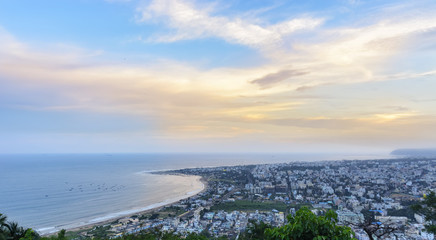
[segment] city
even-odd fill
[[[383,239],[433,239],[432,235],[424,231],[424,217],[411,211],[410,206],[418,201],[429,191],[436,188],[436,159],[398,159],[396,160],[371,160],[307,162],[300,162],[260,165],[236,166],[208,168],[195,168],[161,172],[156,174],[182,174],[202,176],[207,183],[206,190],[195,196],[146,214],[124,218],[86,232],[82,232],[82,236],[94,236],[96,232],[107,234],[106,237],[115,237],[154,228],[183,235],[206,232],[214,236],[224,236],[230,239],[235,239],[245,230],[251,221],[262,222],[274,226],[281,226],[286,223],[286,215],[293,214],[302,206],[307,206],[316,214],[322,214],[331,209],[337,213],[339,224],[350,226],[356,234],[357,239],[369,239],[364,229],[366,224],[375,224],[387,233]],[[372,214],[376,222],[365,223],[365,218]]]
[[[303,1],[279,0],[72,0],[66,1],[36,0],[0,1],[0,240],[278,240],[436,240],[436,0],[307,0]]]

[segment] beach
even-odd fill
[[[163,176],[175,176],[179,178],[189,179],[192,189],[185,189],[184,195],[183,194],[169,198],[163,201],[156,202],[146,206],[142,207],[114,213],[104,216],[92,219],[88,222],[75,223],[68,225],[58,226],[40,229],[36,229],[37,232],[43,236],[50,235],[54,234],[63,229],[70,231],[81,231],[93,228],[93,227],[107,224],[117,220],[123,218],[129,217],[135,215],[140,215],[150,213],[160,209],[161,208],[169,206],[179,201],[196,195],[200,193],[205,190],[207,185],[207,181],[200,176],[186,175],[179,174],[177,175],[165,175],[157,174]]]
[[[91,229],[96,226],[99,226],[109,224],[119,219],[131,217],[135,215],[142,215],[150,213],[157,211],[162,208],[168,207],[182,200],[199,194],[207,189],[207,181],[203,178],[199,176],[190,176],[195,178],[195,184],[201,184],[201,189],[196,189],[183,195],[170,200],[150,205],[141,209],[133,210],[127,214],[114,217],[99,221],[97,221],[83,225],[69,228],[65,228],[65,230],[75,232],[79,232]],[[39,233],[44,236],[53,234],[62,229],[55,229],[57,230],[52,232],[46,233]]]
[[[331,156],[307,155],[224,155],[214,154],[206,155],[192,154],[122,154],[116,155],[94,154],[52,154],[50,155],[4,155],[0,157],[2,182],[0,180],[0,191],[3,195],[0,199],[0,212],[8,216],[11,221],[19,222],[22,226],[35,229],[45,234],[63,229],[72,229],[104,222],[161,207],[196,194],[204,188],[198,176],[162,175],[154,173],[168,169],[180,169],[198,167],[284,162],[292,160],[317,160],[329,158],[334,159],[345,158],[341,156]]]

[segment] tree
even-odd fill
[[[7,217],[0,213],[0,240],[5,240],[7,236],[6,233],[7,235],[6,230],[7,232],[6,227],[7,222],[6,224]]]
[[[7,217],[0,213],[0,227],[3,227],[6,222]]]
[[[337,214],[331,210],[326,213],[325,216],[317,216],[313,213],[306,206],[297,211],[295,217],[291,215],[287,215],[288,224],[278,228],[268,229],[265,231],[267,239],[308,240],[353,240],[355,235],[353,231],[349,227],[336,225],[337,221]]]
[[[421,214],[425,216],[425,220],[428,222],[425,226],[427,232],[432,233],[436,235],[436,196],[435,192],[431,192],[426,196],[424,196],[424,199],[421,204],[417,204],[412,206],[412,209],[419,214]]]
[[[26,232],[26,230],[22,227],[19,226],[18,223],[14,222],[9,222],[11,223],[6,224],[6,227],[8,231],[8,239],[11,240],[19,240],[25,236]]]
[[[39,235],[30,228],[26,229],[18,225],[18,223],[14,222],[7,222],[7,217],[4,215],[0,213],[0,240],[32,240],[39,239]]]
[[[67,240],[66,235],[66,231],[67,230],[63,229],[62,230],[58,232],[57,239],[60,240]]]
[[[241,235],[239,239],[244,240],[261,240],[266,239],[265,232],[265,230],[271,228],[271,225],[267,224],[266,224],[263,222],[257,223],[257,222],[253,220],[249,220],[249,224],[245,232]]]
[[[32,229],[30,228],[26,229],[25,232],[24,237],[19,240],[39,240],[40,238],[39,234]]]
[[[364,220],[360,222],[357,223],[353,222],[347,222],[346,224],[363,230],[368,236],[370,240],[378,239],[382,239],[384,237],[391,236],[389,235],[394,234],[400,230],[395,226],[391,225],[388,223],[383,223],[376,220],[375,217],[376,213],[381,214],[376,210],[371,210],[365,209],[367,210],[362,210],[362,214],[364,215]]]

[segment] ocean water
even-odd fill
[[[26,227],[32,227],[42,233],[46,233],[66,228],[71,228],[144,210],[187,197],[201,191],[202,185],[195,176],[174,176],[150,174],[150,172],[160,170],[188,168],[285,162],[296,161],[310,161],[356,159],[372,159],[391,158],[390,156],[370,155],[357,156],[330,154],[306,155],[290,154],[112,154],[40,154],[38,155],[0,155],[0,213],[6,214],[10,220],[15,221]]]

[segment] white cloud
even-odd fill
[[[64,50],[61,55],[57,50],[44,51],[25,45],[6,32],[0,34],[0,75],[12,77],[3,79],[6,84],[28,86],[36,94],[26,94],[38,98],[38,88],[48,88],[62,96],[62,101],[52,101],[41,106],[45,110],[89,109],[96,111],[136,114],[159,121],[159,131],[172,136],[185,136],[188,131],[203,137],[254,133],[263,138],[271,136],[319,137],[336,138],[337,132],[327,130],[336,125],[345,130],[349,129],[354,139],[369,139],[384,133],[387,126],[393,126],[391,133],[406,132],[404,126],[408,125],[412,131],[418,121],[407,114],[408,110],[397,111],[385,110],[368,116],[365,112],[384,102],[388,98],[393,98],[389,104],[409,106],[407,101],[387,87],[385,96],[372,99],[360,87],[353,90],[350,94],[341,92],[341,85],[335,86],[336,92],[330,92],[333,87],[325,88],[326,84],[352,84],[361,82],[433,77],[435,70],[422,68],[406,69],[395,67],[387,70],[386,63],[416,55],[418,60],[423,57],[407,47],[424,42],[429,46],[434,43],[427,35],[436,28],[436,18],[431,15],[411,18],[386,16],[380,16],[364,26],[349,25],[341,28],[323,28],[310,32],[310,39],[292,34],[299,30],[312,29],[321,24],[322,20],[311,18],[294,19],[271,25],[262,24],[263,21],[212,15],[212,9],[202,9],[191,3],[175,0],[154,1],[139,9],[141,16],[140,21],[165,21],[169,27],[176,30],[175,34],[157,37],[151,40],[166,42],[209,37],[217,37],[229,42],[253,47],[263,51],[271,56],[268,63],[258,66],[242,68],[231,67],[227,68],[197,69],[184,63],[170,61],[138,64],[108,64],[103,61],[93,65],[79,66],[90,56],[94,55],[93,51]],[[293,51],[272,51],[282,44],[287,44],[291,34]],[[434,106],[428,107],[410,103],[410,111],[421,106],[421,113],[434,113]],[[300,98],[302,90],[318,98]],[[426,120],[435,128],[433,115]],[[339,99],[320,98],[330,94]],[[64,66],[77,65],[74,69]],[[422,97],[432,99],[424,93]],[[361,128],[359,133],[351,132]],[[370,122],[362,127],[362,122]],[[344,138],[349,137],[345,131]],[[313,131],[307,128],[318,128]]]
[[[177,33],[166,35],[158,36],[150,40],[161,42],[172,42],[182,40],[211,37],[216,37],[221,38],[228,42],[235,43],[257,48],[270,48],[281,44],[284,37],[300,30],[305,30],[312,29],[323,23],[322,19],[308,17],[289,20],[272,25],[261,25],[252,21],[240,18],[231,18],[224,16],[213,16],[210,9],[201,9],[197,7],[191,2],[179,0],[154,0],[148,5],[138,8],[140,16],[138,20],[141,22],[151,21],[159,18],[164,18],[169,27],[175,29]]]

